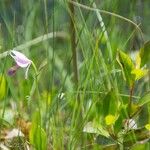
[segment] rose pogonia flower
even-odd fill
[[[15,73],[18,69],[18,68],[22,67],[20,68],[26,68],[25,75],[25,79],[27,79],[28,75],[28,71],[30,66],[32,62],[31,60],[27,58],[24,54],[15,50],[13,50],[10,52],[10,56],[15,60],[16,64],[16,65],[10,68],[8,72],[9,75],[14,75]]]

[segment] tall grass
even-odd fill
[[[23,124],[18,125],[18,121],[23,120],[26,126],[31,125],[27,128],[28,134],[24,137],[32,149],[42,150],[51,149],[57,150],[76,149],[134,149],[142,150],[149,149],[149,129],[144,126],[149,125],[149,93],[150,79],[148,74],[138,81],[134,82],[134,88],[131,89],[124,77],[123,73],[125,65],[118,57],[120,51],[130,58],[131,53],[139,51],[149,37],[148,21],[142,20],[142,14],[139,14],[133,8],[136,8],[138,2],[124,1],[115,0],[114,2],[107,0],[96,1],[92,0],[81,1],[71,0],[73,1],[63,0],[33,0],[21,1],[18,0],[14,1],[9,1],[1,2],[0,9],[0,53],[0,94],[1,104],[0,108],[1,118],[1,122],[0,129],[1,133],[6,129],[20,128],[22,132]],[[31,66],[29,70],[29,76],[27,80],[24,79],[24,71],[21,67],[14,76],[10,77],[7,73],[8,69],[13,66],[14,62],[10,55],[12,48],[23,53],[34,62],[35,66]],[[149,1],[140,1],[145,10],[143,8],[144,18],[148,17],[148,7]],[[133,119],[134,123],[131,128],[129,119]],[[149,60],[144,66],[149,70]],[[146,49],[149,58],[149,43]],[[139,15],[141,20],[133,20]],[[6,81],[6,86],[2,81],[2,76]],[[112,117],[108,122],[107,124],[106,117]],[[148,94],[141,98],[147,92]],[[137,129],[134,128],[136,123]],[[138,9],[141,9],[138,4]]]

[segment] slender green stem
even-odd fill
[[[107,48],[109,52],[110,59],[111,63],[113,58],[112,50],[110,42],[106,28],[100,13],[97,9],[96,13],[98,19],[100,23],[100,25],[102,29],[102,31],[107,42],[106,41]],[[93,6],[96,10],[97,8],[95,2],[94,4],[93,2]]]
[[[133,84],[130,89],[130,94],[128,106],[129,110],[129,115],[128,113],[129,117],[130,119],[131,117],[131,113],[132,109],[131,111],[132,107],[132,99],[134,88],[134,84]]]
[[[74,6],[71,2],[70,4],[69,2],[70,14],[71,12],[70,17],[71,15],[70,20],[70,31],[71,45],[72,52],[73,58],[73,64],[74,78],[74,82],[77,89],[78,83],[78,72],[77,63],[77,59],[76,44],[76,36],[74,24],[75,24],[75,13]]]
[[[0,54],[0,59],[5,58],[8,54],[9,56],[10,51],[13,49],[17,50],[21,50],[22,52],[22,50],[30,47],[46,40],[50,39],[54,37],[56,38],[57,37],[64,38],[68,38],[68,35],[64,32],[50,32],[52,33],[45,34],[36,38],[25,43],[15,47]]]
[[[32,65],[33,67],[35,72],[35,76],[32,87],[30,92],[29,99],[30,101],[31,99],[31,98],[33,95],[36,89],[37,85],[38,77],[37,79],[38,73],[38,71],[34,63],[32,61]]]
[[[32,60],[32,65],[34,69],[36,77],[38,75],[38,71],[37,68],[33,62]]]

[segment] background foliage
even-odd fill
[[[25,141],[29,141],[31,149],[37,149],[41,150],[50,149],[111,149],[137,149],[142,150],[149,149],[149,144],[150,130],[148,126],[150,122],[150,106],[149,108],[150,96],[149,92],[150,86],[150,75],[149,70],[150,46],[149,42],[150,37],[149,18],[150,14],[149,10],[150,0],[128,0],[124,1],[116,0],[81,0],[72,2],[67,0],[5,0],[1,0],[0,3],[0,93],[0,107],[1,123],[0,127],[2,134],[6,129],[8,134],[11,129],[18,128],[25,134]],[[16,50],[20,51],[33,61],[38,71],[37,83],[35,83],[36,75],[32,66],[29,70],[29,76],[27,80],[24,79],[24,71],[21,67],[14,76],[10,77],[7,73],[8,69],[15,64],[12,58],[8,54],[5,58],[3,55],[7,50],[11,50],[15,47]],[[130,122],[131,118],[135,123]],[[3,140],[3,133],[0,137]],[[11,143],[6,146],[9,147]],[[134,128],[136,124],[137,128]]]

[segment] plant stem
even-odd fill
[[[45,34],[36,38],[34,38],[34,39],[27,42],[23,44],[17,46],[4,52],[0,54],[0,59],[4,58],[9,55],[10,51],[13,49],[20,51],[21,51],[28,48],[41,42],[45,41],[49,39],[56,38],[64,38],[68,39],[68,36],[65,32],[61,31],[63,32],[59,31],[61,32],[51,32],[47,34]]]
[[[73,77],[75,89],[77,90],[78,88],[78,69],[77,58],[76,39],[75,22],[75,12],[74,5],[71,3],[69,3],[70,19],[70,37],[71,43],[72,57],[73,61],[72,63],[73,73],[74,77]],[[82,133],[82,130],[83,129],[79,130],[78,129],[78,124],[82,122],[82,115],[83,109],[82,111],[82,106],[80,98],[80,93],[77,93],[76,98],[76,104],[74,108],[72,123],[72,128],[76,127],[75,128],[76,131],[77,129],[79,134],[80,133]],[[72,150],[72,143],[74,140],[76,136],[75,134],[70,141],[69,145]],[[82,134],[81,135],[81,139],[80,137],[81,141],[80,141],[82,145],[83,143],[83,139]]]
[[[38,71],[34,63],[32,61],[32,64],[35,74],[34,82],[33,82],[32,86],[29,97],[29,99],[30,101],[37,87],[38,77]]]
[[[74,79],[75,86],[77,89],[78,83],[78,72],[77,63],[77,59],[76,44],[76,36],[74,22],[75,24],[75,14],[74,5],[71,3],[69,3],[69,7],[71,15],[70,13],[70,31],[71,45],[73,60],[73,65]]]
[[[132,97],[134,89],[134,83],[130,88],[130,94],[128,106],[129,110],[128,116],[129,114],[129,118],[131,118],[131,114],[132,104]]]

